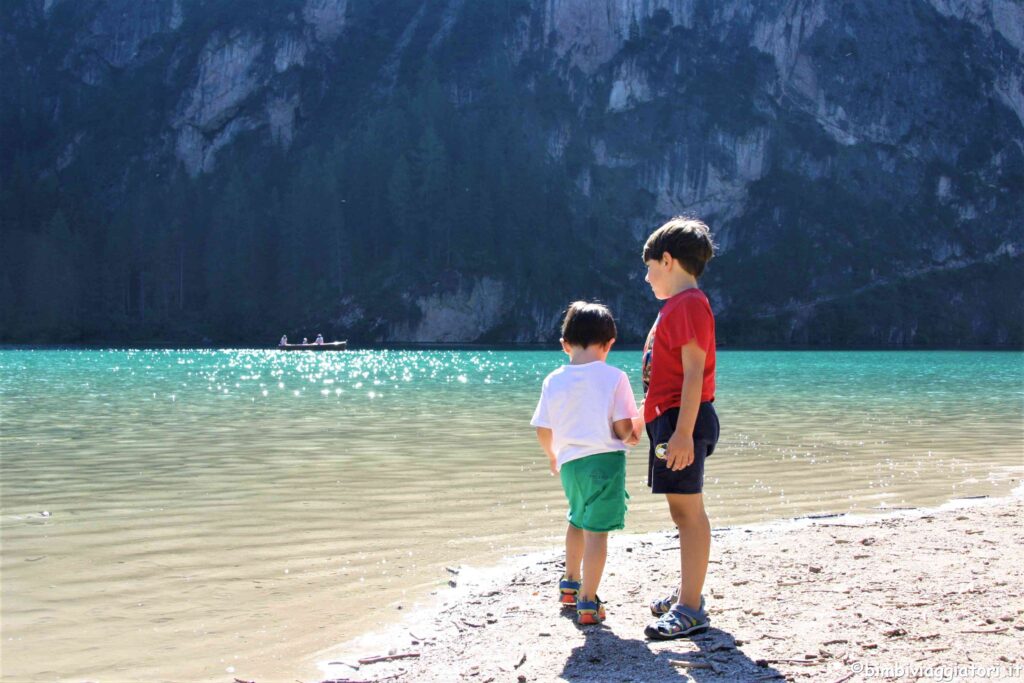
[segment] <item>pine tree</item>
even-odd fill
[[[401,155],[392,169],[387,188],[387,203],[390,220],[390,229],[387,233],[389,237],[387,241],[391,246],[391,253],[387,255],[392,260],[394,267],[409,267],[415,257],[415,232],[416,226],[414,193],[412,183],[410,165],[405,155]]]
[[[29,327],[38,335],[48,338],[69,341],[75,339],[79,332],[78,309],[79,288],[75,257],[77,242],[63,213],[59,208],[38,235],[33,235],[28,245],[28,259],[25,286],[25,299],[26,309],[29,314]]]
[[[444,210],[448,204],[450,177],[447,155],[444,144],[432,126],[428,126],[424,131],[417,146],[415,155],[418,183],[415,194],[418,211],[416,224],[417,238],[415,242],[420,252],[429,256],[427,266],[436,269],[445,249],[445,232],[448,228],[449,219]]]

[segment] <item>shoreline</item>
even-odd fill
[[[234,351],[279,350],[275,341],[260,345],[171,342],[140,342],[112,341],[108,342],[55,343],[0,343],[0,350],[7,351],[157,351],[230,350]],[[838,346],[834,347],[790,345],[721,345],[719,351],[810,352],[1001,352],[1024,353],[1024,347],[1010,345],[940,346]],[[555,342],[487,343],[464,342],[372,342],[362,343],[345,340],[350,343],[349,350],[362,351],[559,351]],[[642,351],[642,342],[628,343],[624,342],[615,346],[617,351]]]
[[[711,560],[705,591],[712,628],[691,640],[646,641],[642,627],[652,619],[646,604],[672,584],[679,569],[675,531],[611,535],[601,595],[607,601],[608,619],[601,627],[577,627],[572,610],[562,611],[553,596],[563,567],[561,547],[512,556],[492,567],[451,569],[453,586],[412,610],[399,622],[365,634],[317,654],[320,681],[491,681],[822,680],[835,682],[876,678],[942,680],[976,677],[1024,679],[1024,658],[1012,645],[1024,636],[1024,572],[1009,555],[1024,544],[1024,486],[1018,485],[1007,497],[955,499],[933,508],[892,509],[876,515],[821,515],[714,529]]]

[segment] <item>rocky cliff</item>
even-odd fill
[[[122,259],[109,294],[122,326],[159,317],[162,334],[176,334],[175,320],[188,319],[190,334],[216,338],[217,297],[208,265],[188,267],[220,239],[236,255],[242,227],[219,237],[216,206],[181,218],[186,195],[202,207],[234,187],[264,233],[255,234],[253,264],[232,275],[243,289],[261,271],[278,284],[318,268],[327,284],[301,316],[304,323],[343,327],[370,341],[537,341],[551,339],[558,312],[569,298],[596,295],[618,306],[625,339],[638,339],[656,307],[642,283],[639,250],[646,233],[671,214],[699,215],[714,228],[721,251],[706,277],[724,343],[786,345],[1021,345],[1024,283],[1024,4],[1014,0],[937,0],[837,2],[821,0],[504,0],[484,6],[457,0],[382,3],[365,0],[294,0],[256,5],[228,0],[32,0],[5,4],[2,14],[5,202],[40,204],[4,212],[5,239],[25,251],[8,265],[18,273],[44,266],[46,257],[30,258],[57,202],[73,233],[93,245],[122,220],[136,247],[103,258]],[[25,327],[37,300],[20,277],[0,283],[9,327]],[[183,224],[177,275],[145,255],[168,253],[146,236],[174,219]],[[312,214],[309,200],[286,212],[288,186],[322,187],[334,199]],[[296,312],[268,292],[254,306],[277,325]],[[283,234],[312,252],[274,261]],[[92,310],[84,275],[73,314],[86,319]],[[89,337],[86,324],[61,335]]]

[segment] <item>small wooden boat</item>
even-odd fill
[[[347,340],[343,341],[327,342],[320,344],[311,343],[303,344],[279,344],[276,348],[279,350],[284,350],[291,351],[295,350],[316,351],[335,351],[346,350],[347,346]]]

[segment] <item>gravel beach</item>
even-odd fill
[[[654,642],[644,639],[643,627],[651,618],[646,603],[670,589],[678,570],[678,540],[672,532],[637,535],[613,534],[601,594],[607,602],[608,619],[601,627],[577,627],[571,610],[562,611],[554,598],[562,571],[561,549],[510,558],[505,566],[486,573],[452,568],[454,588],[438,597],[440,605],[411,612],[402,623],[360,638],[335,651],[322,663],[324,681],[502,682],[507,681],[734,681],[798,680],[839,682],[869,680],[1024,680],[1024,566],[1022,562],[1024,498],[1019,491],[1009,498],[955,501],[936,509],[889,512],[869,519],[841,516],[714,530],[710,570],[704,591],[713,628],[692,640]]]

